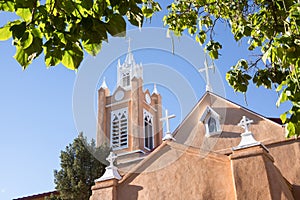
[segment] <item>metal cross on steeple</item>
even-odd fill
[[[210,84],[209,75],[209,69],[214,69],[214,68],[213,64],[212,66],[208,66],[207,57],[207,55],[205,55],[204,68],[201,68],[197,71],[201,72],[205,71],[206,79],[206,91],[212,91],[212,88]]]
[[[176,117],[174,114],[170,115],[168,115],[168,111],[166,108],[165,113],[165,117],[163,117],[159,120],[161,121],[165,121],[166,123],[166,134],[169,133],[170,133],[170,129],[169,120]]]
[[[128,37],[127,41],[128,43],[128,52],[131,52],[131,41],[132,41],[131,37]]]
[[[117,157],[113,152],[110,152],[109,156],[105,159],[110,163],[109,165],[110,167],[114,167],[114,162]]]
[[[175,118],[177,116],[173,115],[169,115],[168,112],[168,111],[166,108],[165,113],[165,117],[163,117],[159,120],[161,121],[165,121],[166,123],[166,130],[164,138],[163,136],[163,141],[167,140],[171,140],[175,141],[175,139],[172,135],[170,131],[170,126],[169,121],[171,118]]]
[[[247,116],[243,116],[241,120],[238,124],[238,126],[241,126],[245,131],[245,133],[249,132],[249,128],[251,123],[253,123],[253,120],[249,120],[249,119],[245,117]]]

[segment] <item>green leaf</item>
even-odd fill
[[[81,5],[82,7],[88,10],[90,10],[93,6],[93,0],[82,0]]]
[[[67,14],[70,14],[76,9],[74,5],[75,3],[74,4],[73,0],[62,0],[64,1],[60,1],[61,7]]]
[[[14,57],[22,67],[24,69],[28,66],[29,62],[28,61],[28,56],[23,49],[24,48],[17,47],[16,49],[16,53],[15,53]]]
[[[288,100],[288,98],[285,91],[281,92],[281,93],[276,103],[276,106],[279,107],[281,103],[282,103]]]
[[[45,54],[45,62],[46,66],[55,66],[59,64],[62,60],[62,53],[60,49],[56,48],[51,51],[46,51]]]
[[[1,0],[0,3],[0,10],[11,12],[15,11],[14,10],[14,4],[13,0]]]
[[[21,17],[24,21],[30,21],[32,16],[32,14],[29,8],[18,8],[16,12],[17,15]]]
[[[31,33],[29,32],[25,32],[25,34],[23,36],[21,40],[21,42],[23,49],[25,49],[29,47],[32,43],[33,41],[33,37]]]
[[[62,63],[65,67],[69,69],[74,70],[78,69],[79,66],[83,58],[83,53],[81,48],[76,44],[71,44],[70,46],[69,44],[63,52]]]
[[[211,50],[213,51],[209,51],[209,54],[212,59],[218,59],[218,55],[219,55],[217,50]]]
[[[281,113],[280,118],[283,124],[286,122],[287,117],[287,113],[286,112],[282,114]]]
[[[294,123],[290,122],[289,122],[286,127],[286,133],[287,131],[286,136],[289,138],[294,135],[295,135],[296,131],[296,128]]]
[[[132,6],[130,10],[130,11],[127,12],[127,17],[130,22],[132,25],[141,27],[141,26],[143,22],[143,13],[141,9],[137,6]]]
[[[26,30],[26,24],[25,22],[21,22],[23,23],[12,25],[14,26],[11,26],[9,30],[11,31],[14,39],[16,38],[19,39],[22,37]]]
[[[100,42],[100,44],[94,43],[90,44],[86,42],[84,42],[82,43],[84,48],[90,55],[95,56],[100,52],[102,46]]]
[[[126,33],[126,23],[123,17],[119,15],[116,14],[112,16],[109,21],[105,26],[108,32],[113,36],[125,37]]]
[[[10,30],[10,27],[8,26],[3,26],[5,27],[1,27],[0,30],[0,41],[7,40],[12,36],[12,34]]]

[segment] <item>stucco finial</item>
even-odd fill
[[[237,150],[251,147],[260,145],[267,151],[269,150],[260,142],[259,142],[256,140],[255,139],[252,132],[249,129],[250,124],[254,121],[247,118],[245,117],[247,116],[243,116],[239,123],[237,125],[242,127],[245,131],[245,132],[241,134],[241,140],[238,146],[232,148],[233,150]]]
[[[118,169],[115,165],[114,167],[114,162],[117,157],[113,152],[110,152],[109,156],[105,159],[110,163],[106,168],[106,170],[102,177],[99,178],[95,180],[95,182],[99,182],[107,180],[114,179],[120,180],[122,178],[119,173],[118,170]]]
[[[175,139],[172,135],[170,131],[170,127],[169,120],[176,117],[174,114],[170,115],[169,116],[168,111],[166,108],[165,113],[165,117],[161,118],[160,121],[165,121],[166,123],[166,131],[165,135],[163,139],[163,141],[167,140],[171,140],[175,141]]]
[[[238,126],[240,126],[246,131],[244,132],[249,132],[249,130],[250,124],[254,123],[252,122],[254,121],[247,118],[245,117],[247,116],[243,116],[241,120],[238,124]]]
[[[117,157],[113,152],[110,152],[109,156],[105,159],[111,164],[108,166],[113,167],[114,167],[114,162]]]

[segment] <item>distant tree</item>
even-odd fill
[[[287,136],[300,136],[300,5],[299,0],[235,0],[175,0],[168,8],[169,13],[164,17],[165,25],[177,35],[181,35],[186,29],[202,45],[204,44],[211,58],[218,59],[220,50],[222,46],[215,38],[216,29],[215,28],[217,24],[224,23],[230,28],[235,41],[248,40],[248,50],[254,51],[254,56],[249,57],[252,59],[242,59],[228,71],[226,78],[229,84],[233,87],[235,91],[246,92],[250,79],[257,87],[262,86],[266,88],[275,90],[280,93],[277,103],[277,106],[284,102],[288,101],[292,103],[292,107],[280,116],[282,122],[287,124]],[[220,31],[219,35],[223,35]]]
[[[50,197],[45,197],[45,200],[63,200],[57,195],[55,195],[51,194]]]
[[[61,169],[54,171],[56,190],[59,191],[59,197],[52,197],[51,200],[59,199],[66,200],[86,200],[90,198],[91,192],[91,186],[94,185],[94,180],[98,178],[103,174],[105,170],[105,166],[102,162],[106,161],[105,159],[108,155],[110,149],[106,146],[96,148],[94,140],[88,143],[85,137],[84,138],[81,132],[78,137],[74,139],[73,143],[68,145],[65,150],[66,151],[61,151],[60,160],[61,158]],[[95,156],[98,158],[97,160]]]

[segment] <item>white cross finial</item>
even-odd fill
[[[205,71],[206,79],[206,91],[212,91],[211,84],[210,86],[209,73],[209,69],[214,69],[214,68],[213,64],[212,66],[208,66],[207,57],[207,55],[205,55],[204,68],[201,68],[197,71],[201,72]]]
[[[128,52],[131,52],[131,42],[132,40],[129,36],[127,40],[128,44]]]
[[[170,129],[169,120],[176,117],[174,114],[170,115],[168,115],[168,111],[166,108],[165,113],[165,117],[161,118],[160,121],[165,121],[166,123],[166,134],[170,133]]]
[[[247,116],[243,116],[241,120],[238,124],[238,126],[241,126],[245,131],[245,133],[249,132],[249,128],[251,123],[253,123],[253,120],[249,120],[249,119],[245,117]]]
[[[110,167],[114,167],[114,162],[117,157],[113,152],[110,152],[109,156],[105,159],[110,163],[109,166]]]

